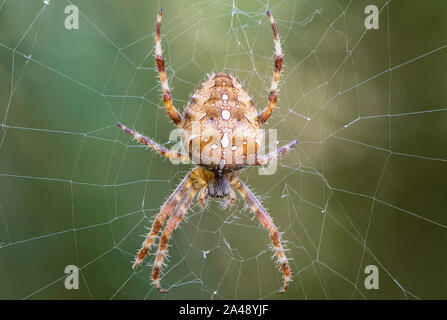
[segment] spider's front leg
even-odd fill
[[[194,178],[190,172],[182,181],[177,188],[164,204],[161,208],[159,213],[156,217],[152,225],[151,230],[144,241],[138,253],[134,263],[133,268],[136,269],[141,263],[147,254],[153,242],[157,236],[159,232],[162,227],[164,221],[175,208],[176,208],[183,197],[187,190],[189,190],[194,181]]]
[[[154,285],[160,292],[164,293],[168,292],[166,290],[160,287],[160,282],[159,278],[162,266],[163,266],[163,261],[165,257],[169,239],[173,231],[177,228],[181,221],[184,215],[187,211],[192,200],[196,194],[199,190],[206,186],[206,182],[199,177],[200,176],[195,175],[195,170],[190,175],[194,177],[194,181],[189,188],[184,194],[181,201],[174,210],[165,227],[160,238],[159,249],[158,249],[152,272],[152,277]]]
[[[283,286],[280,290],[281,294],[287,290],[291,277],[290,273],[290,269],[287,258],[284,253],[284,249],[281,243],[281,238],[279,233],[270,216],[247,186],[241,181],[237,178],[234,178],[231,183],[233,187],[237,190],[248,204],[253,212],[257,217],[260,222],[268,231],[270,235],[277,258],[284,276],[284,282]]]

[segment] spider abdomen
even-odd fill
[[[263,140],[263,136],[257,111],[254,106],[251,99],[236,79],[229,74],[219,73],[210,75],[203,83],[200,88],[196,90],[184,112],[182,127],[184,131],[183,140],[185,146],[194,162],[214,172],[221,173],[236,171],[254,162]]]

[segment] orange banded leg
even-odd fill
[[[196,180],[185,193],[182,200],[178,205],[174,211],[166,224],[165,228],[162,233],[157,254],[155,260],[152,271],[152,277],[154,286],[162,293],[166,293],[168,291],[160,287],[160,273],[163,266],[163,261],[166,255],[168,243],[170,237],[173,231],[177,228],[188,209],[192,200],[197,192],[205,185],[201,184]]]
[[[160,33],[161,29],[162,9],[160,8],[158,12],[157,19],[156,40],[155,53],[155,57],[159,75],[163,91],[163,100],[166,108],[169,115],[176,125],[180,125],[182,121],[182,117],[176,108],[172,104],[172,97],[167,79],[165,68],[164,60],[162,54],[161,40]]]
[[[159,213],[156,217],[152,225],[152,228],[150,232],[143,243],[141,248],[138,253],[135,261],[133,267],[135,269],[139,266],[147,254],[153,242],[157,236],[159,232],[162,227],[164,221],[169,215],[176,207],[178,205],[186,191],[192,186],[193,180],[191,173],[189,173],[183,180],[176,189],[173,193],[163,205]]]
[[[257,158],[255,162],[255,165],[264,165],[268,163],[272,160],[277,158],[278,156],[282,156],[290,151],[298,142],[297,138],[296,140],[294,140],[288,144],[281,147],[275,151],[268,154],[262,157]]]
[[[153,149],[157,152],[163,156],[173,160],[177,160],[185,163],[189,163],[190,161],[188,157],[179,152],[175,152],[168,149],[160,145],[151,139],[136,132],[131,130],[121,123],[117,123],[117,126],[127,133],[133,136],[137,140],[141,143]]]
[[[275,48],[275,56],[276,54],[274,73],[270,91],[269,96],[268,106],[261,112],[259,116],[259,120],[261,125],[265,123],[268,120],[272,113],[274,108],[277,101],[277,93],[280,74],[282,66],[283,56],[282,48],[281,47],[279,35],[277,29],[276,24],[273,17],[269,11],[266,11],[271,24],[274,36]]]
[[[277,258],[284,276],[283,280],[284,280],[283,286],[280,290],[281,293],[286,291],[288,287],[290,280],[290,269],[287,258],[285,255],[283,247],[281,243],[280,235],[270,216],[247,186],[241,181],[236,177],[231,183],[234,188],[238,190],[238,191],[244,199],[249,205],[251,209],[256,215],[261,224],[267,229],[270,235],[273,245],[275,252]]]

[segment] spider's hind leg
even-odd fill
[[[169,115],[173,121],[176,125],[181,126],[182,121],[182,117],[176,108],[172,104],[172,97],[168,82],[166,73],[165,68],[165,63],[164,59],[162,55],[161,38],[161,29],[162,9],[159,9],[157,17],[156,42],[155,51],[155,55],[157,67],[163,91],[163,100],[167,111]]]
[[[259,114],[259,120],[261,125],[267,121],[271,115],[276,104],[278,96],[277,94],[280,74],[282,67],[283,57],[283,53],[278,32],[277,29],[276,24],[271,14],[268,10],[267,13],[273,31],[275,46],[275,57],[276,55],[275,62],[274,73],[271,85],[268,102],[268,106]]]

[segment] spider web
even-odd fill
[[[440,1],[317,1],[305,0],[261,1],[207,1],[154,3],[150,1],[49,1],[1,0],[0,9],[0,298],[29,299],[65,298],[111,299],[266,299],[370,299],[381,298],[410,299],[446,298],[447,281],[445,193],[447,172],[446,133],[447,110],[445,66],[447,43],[444,33],[447,5]],[[162,42],[175,104],[181,110],[198,84],[211,72],[228,72],[240,80],[259,110],[266,105],[273,68],[273,38],[265,11],[269,8],[275,17],[285,53],[278,106],[266,127],[277,129],[280,144],[299,138],[300,144],[280,161],[276,174],[262,177],[255,168],[244,170],[241,177],[261,199],[283,235],[294,279],[286,295],[277,295],[282,277],[273,263],[268,234],[239,199],[234,208],[223,208],[213,200],[205,211],[193,204],[186,219],[171,237],[170,256],[161,281],[170,292],[163,296],[151,285],[150,274],[153,255],[147,258],[145,266],[134,272],[130,266],[153,217],[190,167],[172,164],[132,141],[114,125],[118,121],[138,130],[169,147],[169,131],[174,128],[164,109],[153,58],[156,9],[163,6]],[[80,271],[79,290],[65,290],[65,266],[76,265]],[[79,8],[79,30],[66,30],[64,8],[72,3]],[[365,30],[365,6],[376,5],[379,11],[379,30]],[[379,289],[365,289],[365,266],[378,267]]]

